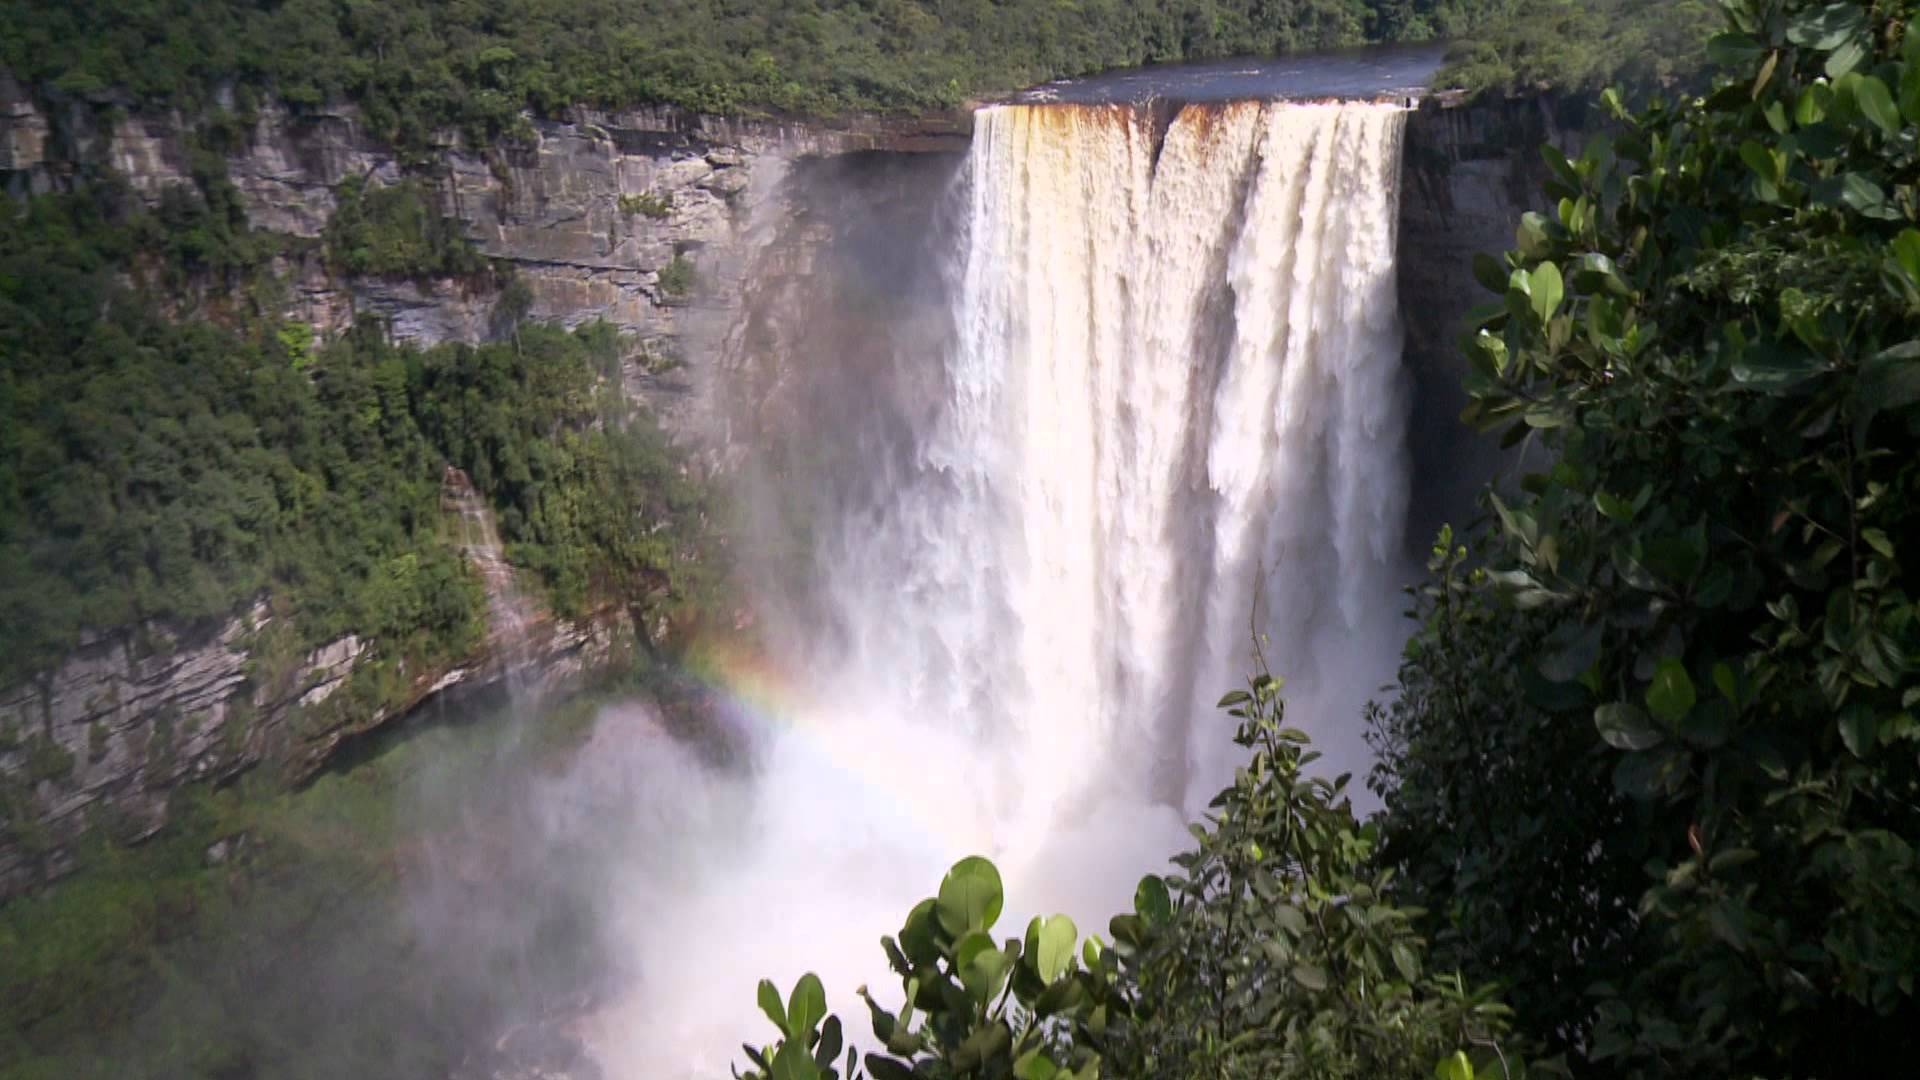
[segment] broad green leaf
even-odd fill
[[[1396,942],[1391,946],[1390,954],[1397,970],[1403,979],[1410,984],[1419,978],[1420,970],[1419,958],[1405,942]]]
[[[1617,791],[1634,799],[1647,800],[1675,790],[1686,775],[1690,754],[1681,748],[1663,746],[1644,751],[1627,753],[1620,758],[1614,770],[1613,781]]]
[[[1759,100],[1776,73],[1782,54],[1777,50],[1771,50],[1754,79],[1748,94],[1754,100]],[[1767,107],[1766,114],[1770,126],[1777,132],[1783,134],[1790,130],[1785,114],[1784,106],[1776,100]]]
[[[1769,185],[1776,185],[1783,177],[1782,163],[1773,152],[1756,140],[1749,139],[1742,143],[1739,149],[1740,156],[1757,178]]]
[[[926,964],[935,962],[940,956],[940,945],[937,937],[936,910],[937,900],[928,897],[913,908],[899,936],[899,943],[905,955],[916,964]]]
[[[1709,871],[1716,874],[1739,867],[1758,858],[1758,852],[1747,848],[1736,848],[1716,853],[1709,862]]]
[[[1785,348],[1775,343],[1761,342],[1744,351],[1730,369],[1736,387],[1772,392],[1787,390],[1822,372],[1825,366],[1817,357],[1803,350]]]
[[[1803,128],[1810,127],[1824,120],[1832,97],[1832,91],[1827,85],[1815,83],[1809,85],[1802,90],[1795,103],[1794,118],[1797,125]]]
[[[957,937],[970,931],[990,930],[1001,913],[1004,897],[1000,874],[988,859],[976,856],[963,859],[953,867],[942,881],[936,905],[939,922],[948,933]]]
[[[1712,670],[1712,679],[1715,686],[1727,701],[1737,706],[1740,702],[1736,677],[1731,667],[1723,662],[1715,664]]]
[[[1036,1047],[1019,1058],[1014,1065],[1014,1076],[1019,1080],[1052,1080],[1059,1075],[1059,1070],[1051,1058],[1046,1055],[1044,1047]]]
[[[1603,492],[1595,492],[1594,499],[1596,509],[1607,518],[1614,521],[1624,523],[1631,521],[1636,512],[1633,504],[1622,498]]]
[[[1878,738],[1878,723],[1873,707],[1864,703],[1855,702],[1846,707],[1840,714],[1838,720],[1838,730],[1847,749],[1857,758],[1866,759],[1876,746]]]
[[[1460,1050],[1450,1056],[1441,1060],[1436,1066],[1434,1072],[1435,1080],[1474,1080],[1474,1071],[1466,1054]]]
[[[1654,715],[1671,723],[1676,723],[1687,715],[1697,701],[1695,686],[1683,663],[1677,659],[1669,658],[1660,661],[1646,694],[1647,705]]]
[[[1724,32],[1709,38],[1707,49],[1709,61],[1716,66],[1734,69],[1744,69],[1768,51],[1762,44],[1749,35],[1736,32]]]
[[[1530,211],[1524,214],[1520,223],[1516,230],[1516,246],[1524,256],[1530,259],[1545,258],[1551,251],[1549,224],[1546,218],[1538,212]]]
[[[1172,905],[1170,892],[1164,879],[1156,875],[1146,875],[1138,883],[1134,897],[1134,909],[1139,918],[1149,925],[1156,926],[1164,925],[1172,919]]]
[[[868,1053],[863,1060],[867,1071],[874,1080],[916,1080],[912,1069],[902,1062],[873,1053]]]
[[[1625,703],[1609,703],[1598,707],[1595,712],[1595,724],[1605,742],[1618,750],[1643,750],[1657,746],[1665,740],[1665,735],[1653,725],[1645,712],[1636,706]]]
[[[1014,964],[1014,958],[997,946],[985,932],[971,932],[955,945],[955,966],[968,993],[978,1003],[984,1004],[1000,992]]]
[[[1531,284],[1530,297],[1533,310],[1544,325],[1550,320],[1558,309],[1564,297],[1564,283],[1560,268],[1551,261],[1539,264],[1530,273]]]
[[[1920,284],[1920,231],[1910,228],[1902,231],[1888,246],[1899,268],[1916,284]]]
[[[1869,53],[1869,47],[1864,35],[1856,35],[1837,48],[1829,57],[1824,67],[1825,72],[1829,78],[1838,78],[1855,70]]]
[[[1324,991],[1328,985],[1328,977],[1324,968],[1312,964],[1300,963],[1292,967],[1292,976],[1295,982],[1310,991]]]
[[[1547,650],[1538,663],[1539,673],[1551,682],[1560,683],[1570,682],[1588,670],[1600,656],[1603,625],[1597,622],[1589,625],[1569,624],[1556,630],[1545,642]]]
[[[1297,938],[1303,936],[1307,931],[1308,926],[1304,913],[1292,905],[1280,905],[1274,909],[1275,920],[1283,930]]]
[[[1574,283],[1581,290],[1588,293],[1604,290],[1617,296],[1625,297],[1631,295],[1631,288],[1619,273],[1616,265],[1608,256],[1597,253],[1586,253],[1581,256],[1574,271]]]
[[[1050,984],[1065,974],[1072,964],[1078,929],[1070,918],[1062,914],[1057,914],[1043,921],[1036,916],[1027,929],[1025,958],[1044,983]]]
[[[757,995],[759,1007],[778,1029],[785,1033],[788,1029],[786,1010],[783,1006],[778,989],[771,980],[763,979],[759,983]]]
[[[1011,1031],[1004,1021],[996,1021],[986,1026],[975,1028],[952,1054],[952,1066],[962,1074],[969,1073],[998,1058],[1009,1049],[1012,1041]],[[1003,1063],[999,1068],[1004,1071]]]
[[[1920,402],[1920,354],[1920,350],[1904,347],[1882,351],[1862,364],[1856,392],[1865,412],[1869,414],[1881,411],[1902,409]]]
[[[1875,76],[1868,75],[1861,78],[1854,87],[1855,99],[1865,117],[1889,136],[1897,136],[1902,128],[1900,112],[1893,99],[1891,92],[1884,82]]]
[[[802,1040],[791,1038],[783,1044],[771,1063],[770,1074],[773,1080],[821,1080],[822,1074]]]
[[[1583,185],[1583,179],[1579,171],[1558,147],[1550,143],[1542,143],[1539,151],[1543,160],[1556,177],[1569,188],[1578,191]]]
[[[1828,51],[1838,48],[1864,31],[1866,27],[1865,12],[1858,3],[1832,3],[1819,8],[1809,7],[1799,12],[1787,25],[1787,39],[1794,44],[1822,51]]]
[[[786,1007],[787,1031],[790,1039],[802,1042],[827,1015],[826,998],[822,982],[817,975],[810,972],[801,977],[791,994]]]
[[[844,1044],[841,1024],[838,1016],[829,1016],[823,1025],[820,1040],[814,1048],[813,1056],[816,1063],[823,1071],[831,1069],[835,1061],[839,1056]]]

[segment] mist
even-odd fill
[[[704,466],[729,494],[738,610],[717,613],[680,661],[584,704],[551,702],[520,681],[496,698],[446,705],[369,744],[300,798],[351,809],[353,784],[391,782],[391,855],[347,852],[350,884],[285,888],[300,910],[251,916],[230,942],[181,955],[185,986],[142,1022],[149,1040],[185,1024],[230,1032],[225,1075],[431,1075],[619,1080],[725,1075],[744,1042],[772,1041],[753,989],[818,972],[855,1045],[870,1044],[856,988],[898,999],[879,944],[961,856],[994,858],[1008,887],[1000,934],[1017,935],[1030,916],[1066,912],[1091,934],[1129,905],[1136,881],[1191,843],[1186,828],[1238,764],[1231,723],[1212,703],[1263,666],[1288,679],[1289,721],[1314,736],[1325,773],[1365,772],[1362,710],[1390,682],[1407,629],[1400,590],[1415,572],[1405,525],[1418,473],[1407,454],[1411,383],[1401,367],[1395,257],[1402,111],[1392,106],[1228,103],[1190,106],[1009,106],[980,113],[971,153],[798,158],[755,179],[746,244],[702,259],[745,310],[699,329],[695,416]],[[340,841],[324,830],[304,840],[310,854]]]

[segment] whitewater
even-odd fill
[[[1400,642],[1408,472],[1395,267],[1403,109],[1386,104],[1236,102],[1186,105],[1013,105],[982,109],[955,191],[961,224],[942,255],[951,322],[941,351],[902,362],[933,366],[934,401],[905,419],[913,436],[897,459],[875,464],[887,495],[873,513],[817,525],[818,624],[783,627],[806,691],[755,739],[752,771],[729,775],[664,742],[635,801],[653,842],[619,871],[610,894],[640,992],[594,1020],[588,1038],[610,1078],[724,1074],[741,1041],[771,1037],[754,1008],[754,983],[818,971],[843,1012],[860,984],[896,996],[878,945],[959,856],[993,856],[1008,882],[1007,934],[1032,914],[1063,909],[1094,930],[1188,839],[1184,825],[1232,775],[1231,726],[1212,706],[1263,658],[1288,681],[1290,717],[1326,752],[1329,773],[1365,768],[1362,708],[1390,678]],[[848,1030],[861,1045],[867,1029],[856,1002]]]

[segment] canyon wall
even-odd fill
[[[350,178],[375,186],[422,178],[483,254],[505,263],[531,300],[528,317],[572,326],[605,319],[627,336],[626,386],[672,431],[704,427],[695,381],[711,373],[684,362],[695,338],[721,340],[740,319],[744,273],[805,275],[818,239],[780,181],[792,164],[869,151],[951,150],[964,146],[964,118],[905,123],[856,118],[833,126],[730,120],[649,109],[532,122],[530,138],[474,149],[451,135],[423,153],[404,154],[370,136],[351,107],[298,113],[271,105],[260,110],[223,158],[253,227],[293,238],[275,269],[287,288],[285,314],[331,337],[367,315],[383,320],[394,339],[423,346],[490,337],[499,290],[469,281],[349,276],[329,264],[319,243]],[[217,626],[147,625],[89,638],[56,669],[0,691],[0,897],[64,873],[83,834],[97,826],[134,840],[162,826],[170,793],[184,782],[221,779],[266,762],[297,780],[321,766],[338,744],[451,691],[492,687],[515,668],[540,686],[578,676],[650,636],[621,608],[566,623],[537,610],[517,622],[520,639],[508,650],[497,631],[471,655],[397,675],[401,688],[373,709],[336,697],[374,644],[352,635],[299,656],[276,655],[275,616],[264,603]],[[194,126],[186,117],[37,99],[0,73],[0,189],[14,197],[69,190],[111,171],[151,202],[171,185],[193,184]],[[466,552],[496,601],[512,575],[500,553],[470,544]],[[450,482],[447,511],[469,521],[486,511]],[[696,286],[679,289],[662,277],[677,259],[693,267]]]
[[[1457,418],[1468,402],[1461,384],[1467,368],[1457,345],[1474,309],[1500,300],[1477,283],[1471,269],[1475,253],[1499,254],[1515,247],[1515,231],[1523,212],[1548,205],[1541,188],[1548,174],[1538,147],[1550,142],[1576,155],[1588,121],[1578,103],[1538,97],[1465,102],[1438,97],[1428,99],[1407,119],[1398,239],[1399,301],[1406,332],[1403,362],[1415,386],[1408,435],[1415,470],[1407,534],[1409,546],[1422,560],[1441,523],[1463,524],[1479,486],[1503,467],[1504,456],[1491,439],[1473,439]]]
[[[851,411],[865,408],[844,382],[782,391],[808,374],[779,370],[767,358],[796,353],[778,334],[819,335],[879,354],[912,353],[939,312],[922,312],[933,289],[904,287],[885,254],[939,242],[938,211],[970,136],[971,116],[817,125],[701,118],[664,110],[576,114],[563,121],[534,121],[525,141],[475,149],[452,136],[426,153],[404,155],[370,137],[351,108],[293,113],[268,106],[224,159],[254,226],[304,240],[281,258],[288,315],[331,335],[369,314],[386,321],[394,338],[424,345],[489,336],[498,293],[468,282],[342,276],[317,244],[350,177],[378,186],[421,176],[478,247],[526,285],[531,317],[573,325],[604,318],[629,335],[625,385],[676,433],[723,432],[714,461],[724,463],[729,425],[805,394],[832,395]],[[495,685],[508,670],[498,639],[432,670],[403,672],[399,706],[357,711],[335,698],[371,644],[351,635],[300,656],[274,655],[275,614],[263,604],[216,627],[147,626],[89,639],[57,669],[0,692],[0,897],[64,871],[79,837],[93,824],[136,838],[161,827],[169,793],[189,780],[222,778],[267,761],[306,776],[344,740],[451,689]],[[1406,120],[1397,278],[1415,391],[1410,433],[1416,465],[1409,542],[1423,548],[1441,518],[1453,518],[1492,461],[1460,449],[1457,333],[1481,296],[1468,268],[1473,252],[1509,247],[1521,209],[1538,202],[1538,141],[1566,138],[1542,101],[1460,106],[1429,102]],[[93,104],[48,105],[0,76],[0,188],[16,197],[71,188],[107,168],[146,198],[192,179],[190,125],[177,114],[118,114]],[[536,614],[516,655],[539,680],[571,677],[649,636],[622,609],[572,624]],[[789,418],[750,418],[802,454],[810,440]],[[693,265],[698,285],[682,292],[661,277],[678,258]],[[469,551],[492,590],[505,563]],[[863,328],[880,323],[906,339],[876,342]]]

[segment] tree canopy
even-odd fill
[[[1381,42],[1460,38],[1490,26],[1495,37],[1460,70],[1480,86],[1566,72],[1582,81],[1666,48],[1685,23],[1655,16],[1655,0],[1613,0],[1597,7],[1560,0],[1082,0],[1076,4],[979,0],[518,0],[507,3],[333,0],[81,0],[56,6],[28,0],[0,0],[0,66],[34,88],[82,98],[146,106],[206,107],[231,90],[240,106],[272,96],[299,108],[356,102],[375,132],[404,145],[419,145],[440,129],[459,128],[480,142],[514,133],[524,109],[547,115],[572,105],[616,107],[661,103],[702,111],[831,115],[853,110],[918,112],[957,105],[970,95],[1013,89],[1054,78],[1146,64]],[[1540,33],[1542,6],[1558,13]]]
[[[445,533],[439,502],[443,467],[462,468],[495,506],[510,559],[531,570],[555,611],[575,615],[597,599],[665,598],[697,576],[689,562],[703,503],[649,423],[604,396],[623,349],[613,329],[519,326],[495,343],[420,350],[395,346],[371,323],[321,346],[309,327],[280,319],[268,256],[286,240],[252,232],[216,174],[199,189],[172,189],[153,211],[108,179],[77,193],[0,204],[0,513],[0,683],[57,662],[82,636],[158,619],[189,623],[225,618],[261,596],[286,604],[307,643],[357,632],[417,661],[464,654],[478,640],[479,588]],[[411,275],[490,271],[476,252],[404,187],[344,202],[326,241],[343,271]]]

